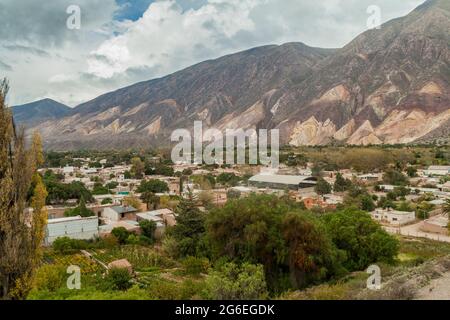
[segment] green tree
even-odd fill
[[[230,188],[227,192],[227,199],[237,199],[241,197],[241,192],[237,190],[231,189]]]
[[[177,217],[177,223],[172,230],[172,235],[177,242],[178,253],[181,257],[192,256],[196,256],[201,253],[201,248],[202,238],[204,237],[205,229],[205,214],[200,211],[195,205],[195,201],[191,195],[188,199],[182,199],[179,203],[176,209]]]
[[[139,222],[139,226],[140,226],[142,231],[142,235],[143,235],[153,241],[155,237],[155,232],[157,228],[157,226],[155,222],[153,221],[147,220],[143,220]]]
[[[168,192],[169,188],[166,182],[154,179],[150,179],[152,180],[143,180],[140,185],[137,189],[138,194],[139,193],[143,193],[147,192],[158,193]]]
[[[210,211],[207,221],[207,230],[214,256],[225,257],[242,263],[247,262],[263,265],[268,286],[273,291],[280,291],[292,286],[297,287],[304,286],[310,281],[314,281],[320,278],[325,278],[333,273],[330,262],[335,253],[329,246],[331,242],[326,239],[327,234],[320,229],[319,221],[300,209],[296,203],[287,199],[281,199],[272,195],[258,195],[252,194],[247,197],[227,202],[224,207]],[[309,261],[301,261],[305,258]]]
[[[397,240],[389,234],[365,212],[353,209],[346,209],[341,211],[331,213],[326,215],[322,218],[334,244],[338,249],[343,250],[346,254],[346,258],[343,264],[348,271],[363,270],[373,263],[380,262],[392,263],[397,255],[399,248],[399,244]]]
[[[43,239],[46,214],[44,207],[46,191],[41,179],[36,174],[36,170],[42,163],[42,147],[38,136],[34,135],[31,150],[25,150],[25,138],[24,131],[16,132],[11,112],[5,101],[8,90],[8,82],[4,80],[0,84],[0,209],[0,299],[24,299],[31,288],[31,281],[41,257],[40,241]],[[31,220],[31,226],[27,224],[28,220],[24,210],[27,205],[31,205],[34,210]],[[31,203],[26,203],[33,180],[34,189],[32,192]]]
[[[86,205],[86,203],[83,196],[82,196],[80,200],[79,205],[73,209],[69,209],[64,212],[64,214],[66,217],[70,217],[77,216],[86,217],[95,216],[95,213],[87,208]]]
[[[393,169],[389,169],[388,171],[387,169],[383,175],[383,182],[386,184],[401,186],[403,186],[408,185],[409,181],[407,177],[402,173],[398,171]]]
[[[132,176],[138,179],[142,178],[144,173],[145,166],[141,159],[138,157],[134,157],[136,158],[131,159],[131,165],[132,163],[131,172]]]
[[[334,191],[337,192],[343,192],[348,190],[352,184],[352,182],[348,179],[343,178],[342,174],[341,173],[337,173],[335,182],[333,188]]]
[[[322,178],[319,178],[314,188],[316,193],[320,195],[328,194],[331,192],[332,188],[330,184]]]
[[[160,203],[160,197],[155,195],[153,192],[147,191],[141,194],[140,198],[147,206],[148,210],[156,210]]]

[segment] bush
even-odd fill
[[[52,246],[54,250],[62,254],[67,254],[72,253],[79,250],[87,249],[89,245],[86,241],[82,240],[72,239],[68,237],[61,237],[59,238],[58,238],[54,241]]]
[[[102,200],[101,204],[103,205],[112,204],[113,202],[114,201],[110,198],[106,198]]]
[[[47,290],[51,292],[56,292],[59,288],[63,286],[66,275],[66,271],[62,266],[50,265],[44,265],[38,269],[34,278],[34,287],[39,290]]]
[[[206,288],[203,295],[207,298],[217,300],[259,300],[266,299],[268,295],[263,268],[261,265],[254,265],[246,263],[241,266],[239,266],[233,263],[227,263],[217,270],[211,272],[206,282]]]
[[[120,244],[125,244],[130,234],[130,233],[126,228],[122,227],[115,227],[111,232],[111,234],[115,236]]]
[[[132,285],[131,280],[132,278],[130,274],[126,268],[111,268],[108,272],[107,277],[106,275],[105,280],[109,288],[113,290],[121,290],[123,291],[129,289]]]
[[[153,241],[155,234],[155,230],[156,232],[157,224],[153,221],[147,220],[143,220],[139,222],[139,226],[140,226],[142,231],[142,235]]]
[[[183,264],[186,274],[198,276],[202,273],[206,273],[210,267],[210,264],[208,259],[204,258],[198,258],[190,256],[183,261]]]

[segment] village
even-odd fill
[[[44,245],[49,246],[57,239],[63,237],[86,240],[108,237],[117,227],[137,235],[141,234],[140,221],[150,221],[155,224],[154,239],[161,239],[167,228],[173,227],[177,222],[176,208],[180,198],[193,198],[200,210],[205,212],[212,206],[223,206],[228,200],[247,196],[251,194],[271,194],[292,199],[304,205],[305,209],[318,213],[331,212],[343,206],[354,205],[370,213],[373,220],[377,221],[390,233],[449,242],[448,227],[448,213],[444,208],[450,197],[450,166],[435,165],[412,170],[408,166],[404,171],[374,172],[363,173],[348,169],[315,172],[314,163],[306,163],[301,166],[289,166],[283,163],[276,170],[262,166],[206,166],[183,163],[170,164],[159,156],[146,159],[151,169],[144,170],[144,164],[139,158],[119,165],[107,165],[107,159],[78,158],[72,160],[79,165],[39,169],[41,174],[58,180],[58,184],[83,186],[87,191],[88,196],[79,198],[60,198],[52,193],[52,187],[48,188],[50,202],[47,206],[48,218]]]

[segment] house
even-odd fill
[[[369,173],[368,174],[364,174],[360,175],[357,176],[358,180],[360,180],[366,182],[372,182],[381,181],[382,177],[382,175],[381,174]]]
[[[45,245],[51,245],[57,238],[62,237],[68,237],[74,239],[80,239],[87,240],[92,239],[98,236],[98,217],[94,216],[84,218],[80,216],[70,217],[54,219],[49,219],[47,223],[45,239],[44,241]]]
[[[165,232],[166,226],[174,226],[176,223],[176,219],[175,215],[173,211],[169,209],[160,209],[158,210],[150,211],[136,214],[137,222],[144,220],[153,221],[156,223],[157,228],[154,235],[158,238],[161,238]]]
[[[387,209],[377,209],[371,213],[372,218],[378,221],[387,223],[396,226],[398,226],[406,224],[415,220],[415,212],[410,212],[393,210],[389,208]]]
[[[67,166],[62,169],[62,173],[65,175],[70,175],[74,173],[75,172],[75,168],[72,166]]]
[[[443,176],[450,175],[450,166],[429,166],[427,170],[424,171],[425,175],[432,176]]]
[[[104,208],[104,209],[101,215],[104,219],[111,221],[129,220],[136,221],[136,214],[138,210],[131,206],[112,206],[114,207],[110,207]]]
[[[311,176],[289,175],[265,174],[259,174],[254,176],[253,176],[248,180],[250,186],[261,188],[267,188],[283,190],[287,189],[290,190],[296,190],[302,189],[313,188],[317,182],[317,178]]]

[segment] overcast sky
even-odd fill
[[[382,22],[407,14],[424,0],[235,0],[63,0],[47,1],[25,0],[0,0],[0,77],[8,77],[11,87],[8,104],[17,105],[45,98],[51,98],[73,107],[106,92],[141,81],[163,76],[198,62],[261,45],[299,41],[315,47],[342,47],[360,33],[367,30],[368,6],[377,5],[381,10]],[[81,11],[81,28],[70,30],[65,24],[70,15],[65,12],[73,4],[78,5]]]

